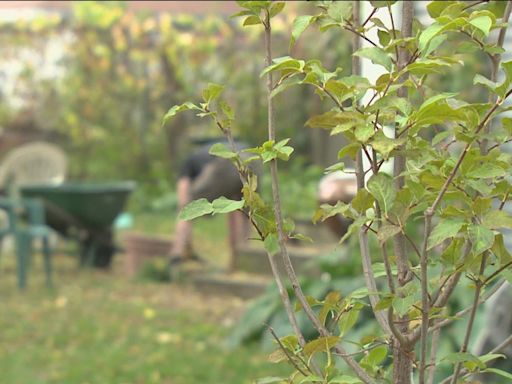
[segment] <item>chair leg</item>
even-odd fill
[[[4,242],[4,237],[2,236],[0,236],[0,262],[2,258],[2,254]]]
[[[22,233],[17,233],[15,238],[16,244],[17,267],[18,277],[18,286],[20,290],[25,289],[26,285],[26,278],[28,263],[28,255],[30,251],[30,244],[31,239],[26,233],[20,232]]]
[[[49,236],[44,236],[42,239],[43,245],[43,249],[44,265],[46,277],[46,284],[49,289],[53,286],[52,281],[52,272],[51,255],[51,251],[49,241]]]

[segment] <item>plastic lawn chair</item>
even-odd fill
[[[33,240],[37,238],[42,238],[42,249],[46,279],[46,285],[51,288],[52,284],[51,247],[50,249],[49,239],[51,231],[45,224],[45,220],[44,207],[41,201],[34,199],[22,199],[0,198],[0,209],[6,212],[7,216],[7,222],[5,226],[0,229],[0,240],[9,235],[13,235],[15,242],[15,251],[17,262],[18,285],[20,289],[25,289],[27,281],[27,273],[32,256],[33,246]]]

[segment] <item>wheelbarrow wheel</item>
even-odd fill
[[[104,233],[94,235],[90,235],[81,243],[81,264],[88,266],[105,269],[110,267],[112,262],[113,256],[117,248],[112,244],[112,234],[104,232]]]

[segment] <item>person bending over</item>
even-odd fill
[[[190,202],[204,197],[210,202],[222,196],[232,200],[240,200],[242,196],[242,184],[237,169],[229,160],[210,155],[209,150],[211,143],[202,146],[187,157],[178,173],[177,188],[177,194],[178,206],[180,210]],[[191,221],[178,220],[173,243],[170,254],[171,262],[193,260],[198,258],[194,251],[192,241],[192,225]],[[249,223],[242,211],[235,211],[228,214],[228,228],[230,255],[230,270],[235,269],[236,252],[241,243],[247,239],[249,234]],[[245,147],[245,145],[237,144],[238,149]]]

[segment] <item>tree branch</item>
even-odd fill
[[[369,297],[376,319],[383,330],[389,335],[391,335],[391,331],[385,314],[381,311],[374,310],[379,298],[377,293],[376,281],[373,272],[370,252],[369,248],[367,231],[362,227],[358,234],[360,247],[363,271],[366,286],[370,293]],[[365,174],[363,165],[363,148],[371,162],[371,159],[368,153],[364,147],[357,152],[355,167],[358,191],[365,188]],[[357,29],[360,22],[360,2],[356,0],[352,2],[353,4],[353,23]],[[361,75],[360,58],[352,54],[352,75]],[[361,42],[357,34],[352,34],[352,48],[354,52],[359,49]]]
[[[301,304],[304,311],[307,316],[322,337],[330,334],[317,317],[308,302],[303,292],[291,262],[286,245],[286,239],[283,229],[283,220],[281,210],[281,206],[277,168],[277,161],[274,159],[270,161],[271,180],[274,205],[274,213],[278,235],[278,241],[281,255],[285,269],[297,299]],[[273,101],[271,94],[273,88],[271,72],[267,74],[268,134],[269,140],[275,140],[275,130]],[[264,34],[266,55],[265,59],[267,67],[271,65],[272,56],[271,41],[271,29],[270,16],[268,10],[266,10],[265,20],[262,21],[265,28]],[[365,383],[371,384],[375,382],[352,357],[347,356],[343,359],[354,371],[357,376]],[[346,351],[339,344],[334,349],[341,354],[346,354]]]
[[[428,270],[427,272],[428,253],[427,249],[429,236],[431,229],[432,216],[434,212],[430,209],[425,210],[425,217],[424,240],[421,254],[420,263],[421,279],[420,277],[421,291],[421,303],[422,301],[421,312],[420,343],[419,384],[424,384],[425,380],[427,352],[427,340],[429,321],[429,312],[430,308],[428,288]]]
[[[431,347],[429,366],[428,371],[428,375],[427,384],[434,384],[435,373],[436,365],[436,357],[438,348],[440,333],[440,329],[438,329],[433,332]]]
[[[410,356],[413,347],[409,342],[405,343],[398,337],[399,342],[394,344],[393,382],[406,384],[411,382],[412,364]],[[395,256],[398,273],[397,279],[399,286],[404,287],[412,278],[412,274],[410,269],[406,246],[406,239],[403,233],[399,233],[393,237],[393,248]],[[402,19],[401,28],[402,38],[412,37],[412,28],[414,9],[413,1],[407,0],[402,2]],[[399,190],[404,187],[405,181],[403,174],[405,170],[406,159],[404,154],[400,153],[394,158],[393,171],[396,189]],[[405,46],[401,46],[398,53],[397,69],[399,73],[407,64],[409,60],[409,52]],[[407,321],[399,325],[398,331],[404,335],[404,339],[408,340],[408,334],[410,333],[409,322]],[[408,91],[407,87],[403,86],[397,90],[397,97],[408,99]],[[407,78],[407,73],[398,80],[403,84]],[[397,123],[395,126],[395,137],[397,137],[399,128]],[[399,320],[408,320],[407,314]],[[402,145],[399,150],[403,149]]]
[[[463,343],[462,344],[460,350],[461,354],[467,352],[470,337],[472,333],[474,321],[476,314],[477,309],[479,305],[480,294],[481,290],[485,283],[481,278],[483,275],[485,270],[487,258],[487,251],[482,256],[478,279],[476,283],[476,289],[475,289],[473,305],[472,305],[469,319]],[[461,362],[456,362],[454,369],[454,375],[453,373],[451,384],[456,384],[460,373],[461,366]]]
[[[491,75],[490,80],[496,83],[498,74],[499,66],[501,59],[501,54],[496,52],[493,56],[489,54],[491,61]],[[512,1],[507,1],[507,2],[502,20],[502,23],[508,23],[512,9]],[[497,41],[497,47],[501,48],[503,46],[505,38],[508,29],[509,28],[505,27],[500,30]],[[487,147],[488,143],[488,139],[484,138],[480,145],[481,151],[484,155],[488,152]],[[489,91],[489,102],[492,103],[496,101],[496,96]],[[492,129],[492,119],[486,127],[485,125],[484,132],[487,133]]]
[[[277,285],[281,300],[282,301],[290,323],[299,342],[302,347],[306,344],[304,337],[298,325],[294,310],[289,297],[288,292],[282,279],[275,258],[276,257],[267,251],[267,254],[272,273]],[[217,126],[227,138],[232,151],[238,154],[239,152],[233,139],[231,129],[225,126],[215,117],[214,120]],[[245,183],[247,182],[247,170],[238,157],[235,161],[241,180]],[[255,229],[256,229],[261,239],[264,240],[264,237],[260,229],[249,214],[248,216]],[[204,108],[206,112],[209,112],[208,108]]]

